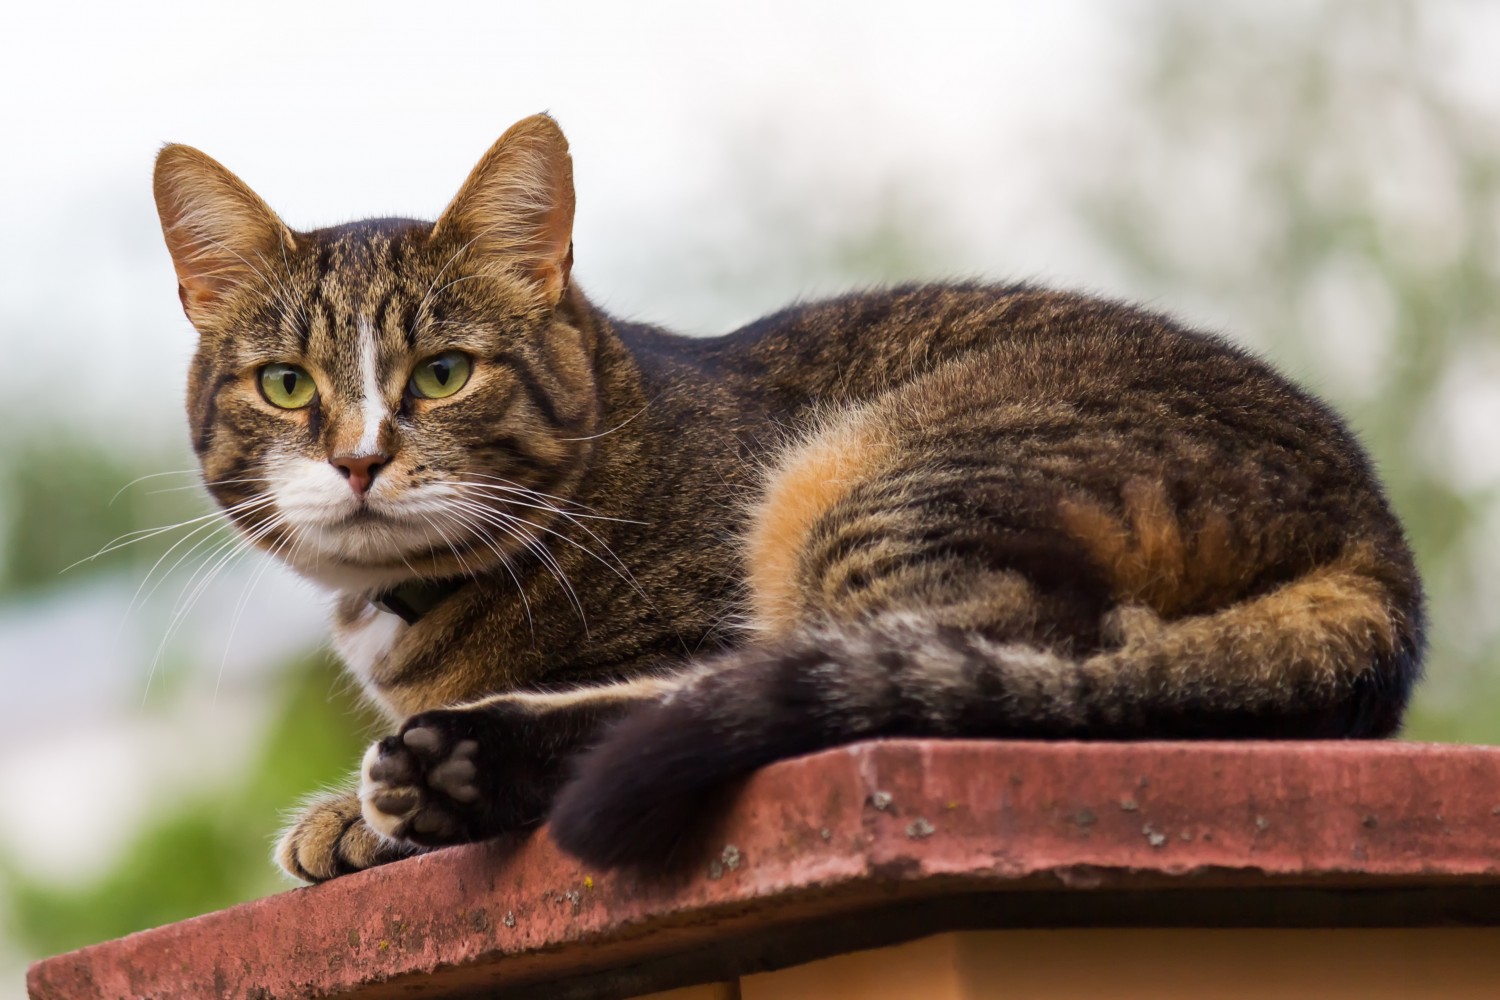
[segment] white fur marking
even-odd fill
[[[356,621],[348,626],[334,629],[333,646],[349,670],[366,686],[367,692],[375,694],[372,684],[376,668],[410,627],[397,616],[379,611],[371,607]]]
[[[357,456],[366,456],[378,452],[379,433],[385,419],[389,412],[382,394],[377,366],[377,342],[376,333],[368,320],[362,317],[358,321],[359,360],[364,383],[362,404],[363,426],[362,435],[356,447]]]
[[[370,769],[379,757],[378,743],[372,743],[367,750],[361,763],[359,797],[362,815],[369,827],[388,839],[396,839],[395,834],[401,823],[401,817],[392,816],[382,811],[371,801],[378,787],[370,776]]]

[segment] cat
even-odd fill
[[[771,761],[877,737],[1378,738],[1397,731],[1423,656],[1423,595],[1412,557],[1367,456],[1330,408],[1239,348],[1138,307],[1029,285],[921,284],[796,305],[719,338],[690,338],[607,316],[572,281],[574,193],[567,140],[549,116],[516,123],[483,157],[436,223],[386,218],[294,233],[237,177],[198,150],[169,144],[158,155],[153,187],[184,310],[200,337],[188,378],[187,417],[206,486],[245,539],[334,591],[334,648],[396,731],[371,745],[350,788],[314,799],[279,841],[276,859],[291,876],[315,882],[436,847],[549,825],[562,848],[599,867],[660,865],[678,855],[706,800]]]

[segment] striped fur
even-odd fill
[[[748,771],[787,756],[870,736],[1201,737],[1367,737],[1395,732],[1420,667],[1424,605],[1413,561],[1366,456],[1335,414],[1257,358],[1134,306],[1024,286],[922,285],[798,305],[721,338],[690,339],[604,315],[571,282],[572,164],[556,123],[542,116],[520,122],[485,156],[437,223],[384,219],[311,232],[291,231],[241,182],[200,152],[172,145],[158,158],[157,197],[186,312],[202,336],[189,379],[188,417],[207,483],[247,538],[336,590],[335,647],[397,729],[367,753],[356,788],[314,801],[284,837],[277,858],[294,876],[315,881],[428,847],[533,827],[550,813],[561,844],[596,864],[648,864],[674,854],[702,803]],[[370,605],[376,591],[412,578],[460,578],[464,585],[412,626]],[[317,399],[303,410],[276,409],[257,390],[257,371],[267,363],[300,364],[317,382]],[[470,380],[449,398],[420,398],[407,385],[415,365],[451,349],[473,360]],[[335,461],[377,461],[367,496],[350,490]]]

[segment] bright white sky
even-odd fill
[[[164,140],[196,144],[240,174],[294,227],[306,228],[372,215],[435,216],[486,147],[514,120],[545,108],[561,121],[573,145],[579,198],[577,275],[597,300],[626,313],[710,331],[734,319],[688,295],[674,308],[657,280],[646,298],[637,279],[658,258],[669,259],[675,231],[712,232],[739,155],[753,155],[777,177],[873,191],[888,179],[916,175],[941,178],[945,212],[987,231],[1034,200],[1045,166],[1028,144],[1090,113],[1104,58],[1097,4],[828,3],[431,4],[265,0],[228,15],[222,5],[145,0],[129,4],[31,4],[9,11],[0,43],[0,130],[8,153],[0,159],[0,341],[7,355],[7,392],[54,410],[114,414],[154,433],[174,432],[191,332],[181,316],[149,193],[151,158]],[[1048,270],[1050,262],[1031,252],[1014,258],[1029,274]],[[55,373],[61,352],[68,380],[31,380],[40,365]]]

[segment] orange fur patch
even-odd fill
[[[1206,510],[1186,526],[1171,505],[1161,484],[1147,479],[1132,479],[1122,487],[1123,517],[1089,500],[1067,499],[1060,504],[1059,515],[1064,531],[1080,543],[1111,583],[1114,598],[1120,602],[1142,604],[1167,618],[1233,601],[1254,569],[1259,548],[1252,541],[1237,536],[1227,518],[1218,511]]]
[[[752,511],[746,539],[747,578],[753,622],[757,628],[771,634],[783,633],[801,620],[807,603],[802,594],[799,567],[813,526],[826,513],[839,503],[857,483],[867,478],[891,447],[885,431],[868,415],[856,414],[820,431],[788,451],[767,478],[764,492]]]
[[[1164,625],[1139,607],[1132,616],[1116,614],[1125,648],[1095,660],[1115,672],[1123,667],[1138,672],[1131,684],[1151,683],[1165,690],[1203,690],[1206,684],[1231,700],[1268,699],[1284,710],[1296,707],[1298,699],[1314,691],[1338,691],[1371,667],[1376,654],[1390,653],[1396,645],[1400,624],[1378,575],[1379,557],[1371,546],[1360,544],[1351,546],[1337,559],[1252,600],[1233,605],[1213,614],[1190,616]]]

